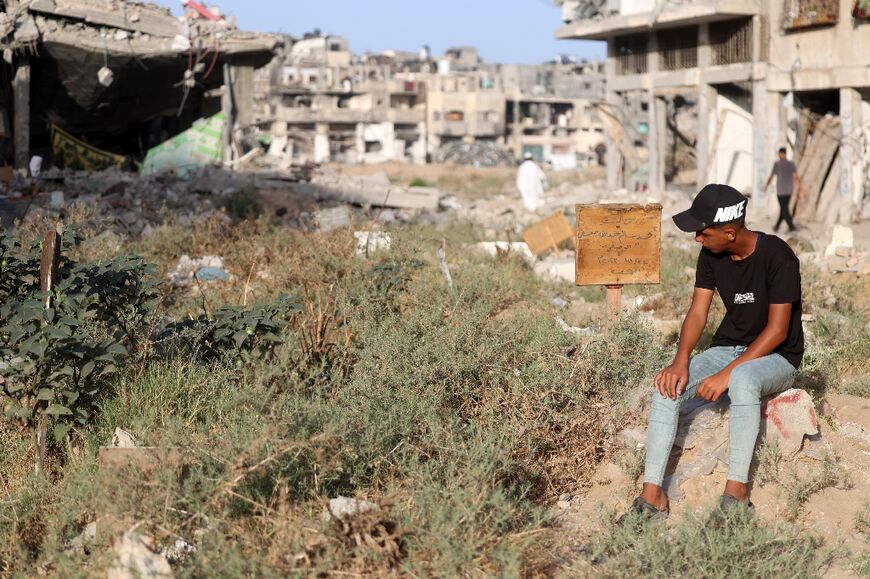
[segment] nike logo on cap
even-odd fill
[[[746,202],[745,200],[731,206],[718,209],[714,219],[714,223],[722,223],[732,221],[743,217]]]

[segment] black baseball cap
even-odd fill
[[[711,226],[735,221],[745,216],[748,199],[734,188],[724,184],[707,184],[698,194],[689,209],[673,216],[673,221],[680,230],[687,232],[698,232]]]

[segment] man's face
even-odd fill
[[[786,158],[786,153],[784,152],[780,152],[779,151],[778,156],[780,160],[785,160]]]
[[[720,253],[724,251],[729,247],[730,243],[734,241],[734,232],[732,228],[717,228],[709,227],[696,233],[695,240],[705,248],[715,253]]]

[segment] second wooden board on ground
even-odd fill
[[[576,205],[577,220],[576,285],[597,285],[656,284],[660,282],[661,205],[594,204],[596,205]]]
[[[562,213],[554,213],[554,214],[532,226],[523,232],[523,238],[532,253],[536,256],[540,255],[549,250],[558,251],[558,245],[574,236],[574,231],[568,221]]]

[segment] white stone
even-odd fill
[[[328,509],[330,515],[335,518],[343,521],[351,517],[361,514],[379,511],[380,507],[376,504],[370,501],[340,496],[329,500]]]
[[[525,242],[512,242],[498,241],[496,242],[481,242],[477,243],[472,246],[475,250],[480,251],[489,255],[495,257],[500,253],[511,253],[519,255],[523,260],[530,264],[534,263],[536,259]]]
[[[762,437],[778,440],[781,453],[788,458],[800,451],[805,435],[814,435],[818,433],[818,421],[812,399],[806,391],[797,389],[790,389],[763,403],[762,408]]]
[[[390,234],[385,232],[358,231],[354,233],[357,246],[357,255],[362,256],[367,256],[373,252],[390,250],[392,241]]]
[[[825,257],[835,255],[838,248],[850,248],[854,247],[854,237],[853,230],[848,227],[840,225],[834,225],[831,243],[825,248]]]
[[[575,270],[576,266],[574,256],[567,258],[549,258],[545,261],[539,262],[534,265],[534,271],[536,275],[542,279],[549,281],[562,281],[569,282],[573,284],[576,280]]]
[[[116,559],[107,571],[107,579],[168,579],[174,576],[171,566],[165,557],[155,551],[153,538],[142,535],[137,530],[140,525],[138,524],[125,533],[121,539],[115,544],[115,551]]]
[[[116,427],[115,431],[112,438],[111,447],[118,448],[136,448],[138,444],[134,436],[130,433],[120,427]]]

